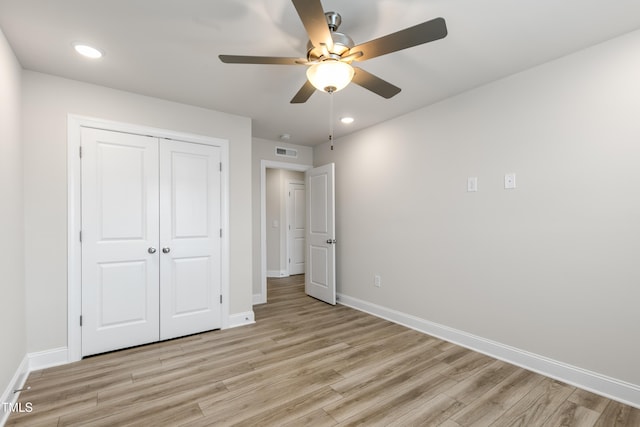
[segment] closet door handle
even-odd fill
[[[162,252],[166,254],[170,252],[170,248],[168,247],[166,247],[162,249]]]
[[[157,253],[156,252],[156,248],[152,247],[149,247],[148,249],[148,253],[151,254]]]

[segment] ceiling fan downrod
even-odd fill
[[[342,20],[340,14],[336,12],[331,11],[325,13],[325,17],[326,17],[329,28],[332,32],[336,32],[341,24]]]

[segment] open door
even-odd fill
[[[311,169],[306,172],[307,228],[306,236],[305,291],[308,295],[333,305],[336,303],[335,269],[335,190],[334,181],[335,165],[331,163],[320,167]]]

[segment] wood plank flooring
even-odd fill
[[[31,373],[26,384],[31,390],[21,393],[22,406],[31,401],[33,412],[11,414],[8,426],[229,426],[323,426],[376,425],[458,427],[465,426],[640,426],[640,410],[633,408],[369,315],[340,305],[333,307],[306,296],[303,289],[304,275],[269,281],[269,304],[254,307],[257,324],[201,334],[88,358],[79,362]]]

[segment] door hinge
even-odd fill
[[[82,232],[80,229],[79,236],[79,241],[82,242]]]
[[[80,315],[80,325],[82,328],[83,324],[83,317],[84,316]]]
[[[223,235],[222,229],[220,229],[219,235],[222,239],[222,233]]]
[[[221,305],[223,301],[223,298],[221,294],[220,294],[219,298],[220,302]]]
[[[221,173],[222,171],[222,162],[219,163],[219,169]]]
[[[82,158],[82,146],[80,146],[79,149],[79,157]]]

